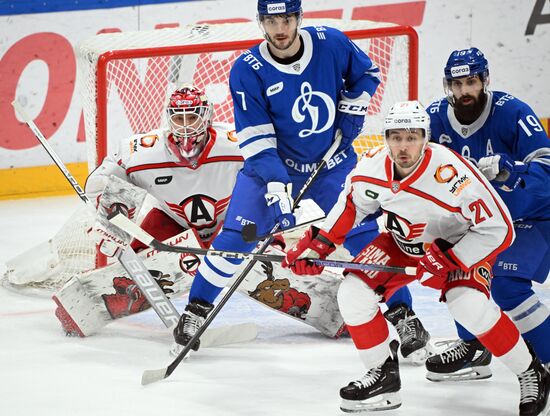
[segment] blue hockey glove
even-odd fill
[[[267,193],[264,195],[267,203],[267,206],[271,208],[276,221],[280,224],[280,228],[284,230],[285,229],[295,226],[296,220],[292,212],[293,201],[290,195],[290,186],[280,182],[269,182],[267,185]]]
[[[339,101],[335,121],[335,128],[341,130],[342,136],[341,148],[346,148],[352,144],[362,130],[367,109],[368,109],[366,101],[361,99],[349,99],[342,93],[343,98]]]
[[[514,161],[507,155],[503,153],[498,153],[493,155],[481,158],[478,163],[478,167],[487,179],[503,190],[509,192],[513,191],[517,186],[523,184],[523,180],[519,174],[527,172],[527,166],[522,162]]]

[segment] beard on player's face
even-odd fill
[[[477,120],[483,111],[484,108],[487,101],[487,95],[483,89],[477,95],[471,94],[465,94],[458,98],[455,97],[454,107],[454,111],[457,118],[462,124],[470,124]]]

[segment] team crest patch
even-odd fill
[[[299,72],[301,67],[300,63],[296,63],[292,65],[292,68],[297,72]]]
[[[156,135],[149,135],[141,137],[140,142],[140,146],[148,148],[153,147],[158,140],[158,136]]]
[[[181,270],[192,276],[195,276],[197,271],[200,264],[200,259],[196,255],[188,253],[183,253],[180,257],[179,263]]]
[[[463,136],[467,136],[468,132],[468,128],[466,127],[462,127],[461,131]]]
[[[400,189],[400,182],[398,181],[392,181],[391,185],[391,189],[393,193],[397,193]]]
[[[458,175],[456,168],[454,168],[454,166],[450,164],[445,164],[447,165],[440,165],[436,170],[434,177],[438,183],[447,183],[451,181],[452,179]]]

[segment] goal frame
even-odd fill
[[[107,70],[110,62],[116,60],[192,54],[223,52],[248,49],[260,43],[263,39],[259,38],[254,39],[175,46],[166,46],[107,51],[99,55],[97,63],[96,82],[96,134],[95,143],[98,166],[107,155],[108,135],[107,119],[108,115],[107,107],[108,99],[108,83]],[[394,36],[407,36],[409,44],[408,65],[408,100],[414,100],[418,98],[418,50],[419,42],[417,33],[412,27],[398,25],[378,28],[350,30],[343,31],[351,40],[359,39]]]

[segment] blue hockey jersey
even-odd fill
[[[502,92],[488,92],[488,100],[480,117],[471,125],[463,125],[457,120],[452,107],[445,98],[431,104],[427,110],[431,118],[431,140],[451,148],[475,164],[480,158],[497,153],[504,153],[516,161],[522,161],[528,165],[528,172],[520,174],[525,184],[524,188],[519,186],[510,193],[497,188],[498,192],[508,207],[514,220],[525,219],[550,219],[550,141],[534,111],[525,103],[509,94]]]
[[[245,160],[245,171],[252,172],[267,182],[276,181],[288,183],[291,175],[309,175],[315,168],[334,140],[334,122],[341,91],[347,91],[346,95],[354,98],[362,95],[370,99],[380,82],[378,69],[366,54],[341,32],[332,28],[319,26],[302,28],[299,32],[304,44],[304,52],[300,59],[288,65],[278,63],[270,55],[266,41],[244,52],[235,62],[230,75],[230,88],[233,100],[238,141]],[[356,162],[356,156],[350,145],[336,155],[332,164],[349,163],[353,166]]]

